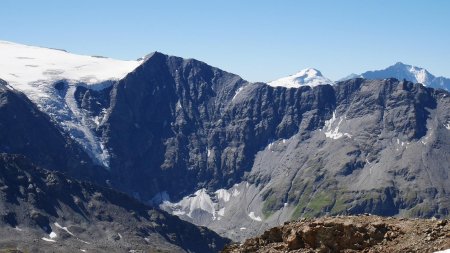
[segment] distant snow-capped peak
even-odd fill
[[[403,78],[414,82],[421,83],[425,85],[429,85],[430,83],[435,77],[426,70],[426,69],[402,63],[403,62],[397,62],[397,63],[385,69],[385,71],[390,71]]]
[[[327,78],[323,76],[319,70],[312,68],[308,68],[300,71],[295,74],[272,81],[268,83],[270,86],[277,87],[297,88],[301,86],[310,86],[312,87],[325,84],[333,84],[334,82]]]
[[[420,83],[426,86],[443,89],[450,91],[450,79],[443,77],[437,77],[433,75],[425,69],[423,68],[411,65],[405,64],[401,62],[398,62],[393,65],[381,70],[369,71],[363,73],[359,75],[353,74],[340,80],[346,80],[354,78],[359,77],[367,79],[378,79],[395,78],[399,80],[403,80],[404,79],[416,83]]]

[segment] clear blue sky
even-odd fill
[[[169,0],[154,1],[120,0],[0,0],[0,39],[28,44],[65,49],[75,53],[106,56],[122,59],[135,59],[153,51],[202,60],[209,64],[240,75],[250,81],[268,81],[294,73],[306,67],[314,67],[322,71],[324,75],[332,79],[338,79],[353,72],[358,73],[368,70],[384,68],[398,61],[427,68],[432,74],[450,77],[450,1],[442,0],[339,0],[311,0],[307,1],[293,0],[264,1],[226,0],[179,1]]]

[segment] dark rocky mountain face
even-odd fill
[[[114,85],[111,95],[111,106],[102,127],[106,142],[112,156],[110,161],[112,177],[119,188],[131,192],[137,192],[148,199],[158,192],[164,190],[175,196],[182,196],[199,187],[226,185],[240,178],[242,170],[233,171],[235,166],[230,163],[236,162],[228,156],[207,159],[208,147],[220,141],[218,132],[215,136],[211,136],[211,131],[221,125],[221,120],[236,91],[247,83],[237,76],[211,67],[199,61],[171,57],[156,52],[143,64],[121,81]]]
[[[236,239],[238,234],[245,233],[297,217],[333,214],[370,212],[381,215],[448,216],[449,188],[444,179],[448,178],[449,152],[449,93],[424,87],[418,84],[394,79],[376,80],[355,79],[330,85],[289,89],[281,87],[274,88],[262,83],[250,84],[235,76],[194,60],[185,60],[156,53],[145,63],[114,86],[111,93],[111,104],[101,131],[111,154],[111,169],[113,185],[146,201],[161,192],[165,192],[176,202],[184,197],[184,201],[163,207],[197,224],[206,225]],[[189,195],[202,188],[206,188],[214,208],[192,207],[201,199],[200,194]],[[222,188],[245,193],[223,202],[214,192]],[[217,221],[217,215],[222,207],[230,212]]]
[[[208,229],[197,227],[165,212],[144,205],[124,194],[88,183],[70,179],[59,173],[37,168],[22,156],[14,155],[0,154],[0,252],[4,249],[18,249],[24,252],[74,252],[78,251],[111,252],[216,252],[229,242]]]
[[[251,178],[255,182],[277,182],[266,189],[264,194],[266,214],[270,216],[274,210],[281,210],[284,203],[295,204],[294,216],[367,212],[383,215],[397,215],[406,210],[405,215],[422,216],[447,216],[449,212],[448,205],[448,186],[444,178],[448,178],[449,157],[444,155],[449,152],[449,141],[448,114],[449,104],[448,93],[425,88],[421,85],[389,79],[382,81],[367,81],[360,78],[337,84],[331,92],[336,102],[329,102],[331,110],[321,116],[320,112],[314,113],[320,118],[310,131],[305,131],[309,136],[305,139],[299,135],[292,150],[278,150],[284,157],[272,157],[284,163],[287,168],[276,168],[280,166],[263,164],[252,168]],[[275,180],[267,175],[269,169],[288,170],[283,176],[284,180]],[[330,111],[334,111],[330,119]],[[263,162],[267,159],[262,155]]]

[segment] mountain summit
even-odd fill
[[[270,86],[277,87],[297,88],[301,86],[310,86],[312,87],[324,84],[333,84],[334,82],[327,78],[323,76],[319,70],[312,68],[307,68],[300,71],[295,74],[272,81],[268,83]]]
[[[395,78],[399,80],[403,80],[404,79],[411,82],[420,83],[426,86],[430,87],[443,89],[449,91],[450,89],[450,79],[443,77],[437,77],[432,74],[423,68],[402,63],[403,62],[398,62],[393,65],[381,70],[369,71],[363,73],[359,75],[352,74],[342,80],[353,79],[351,78],[359,77],[373,80],[378,79]]]

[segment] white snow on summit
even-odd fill
[[[303,70],[302,70],[295,74],[272,81],[268,83],[271,86],[276,87],[297,88],[301,86],[307,86],[314,87],[319,85],[330,84],[334,84],[334,82],[327,78],[322,75],[321,72],[313,68],[308,68]]]
[[[63,79],[78,83],[82,82],[89,85],[100,83],[107,80],[123,78],[127,74],[136,68],[141,63],[137,61],[124,61],[101,57],[89,56],[72,54],[61,50],[30,46],[4,41],[0,41],[0,77],[19,90],[28,89],[36,90],[30,83],[41,81],[55,81]]]
[[[46,113],[80,144],[91,157],[98,163],[108,167],[109,163],[109,155],[103,144],[93,131],[102,120],[98,118],[94,119],[85,112],[79,109],[74,97],[74,93],[77,86],[86,86],[93,89],[100,90],[111,85],[112,81],[120,79],[135,69],[143,61],[124,61],[101,57],[78,55],[61,50],[30,46],[4,41],[0,41],[0,79],[7,81],[10,87],[23,93],[38,106],[40,110]],[[65,93],[58,92],[53,85],[59,81],[63,81],[67,87]]]

